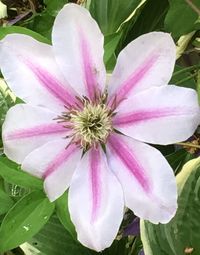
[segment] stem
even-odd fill
[[[173,77],[180,74],[184,73],[188,71],[192,71],[198,69],[196,68],[200,68],[200,64],[195,65],[190,67],[187,67],[181,70],[174,72]]]
[[[29,2],[32,13],[35,14],[36,13],[36,9],[34,3],[33,4],[32,0],[28,0],[28,2]]]
[[[200,16],[200,9],[190,0],[185,0],[190,7]]]
[[[193,49],[189,49],[182,54],[186,54],[185,55],[195,52],[197,52],[197,49],[195,48],[191,48]]]
[[[8,21],[8,25],[10,26],[13,25],[19,21],[24,18],[33,11],[31,11],[31,10],[27,12],[17,16],[16,18],[10,21]]]
[[[186,142],[188,143],[180,142],[175,144],[179,145],[184,146],[195,148],[196,148],[200,149],[200,145],[196,145],[191,143]]]
[[[191,79],[197,75],[196,73],[193,74],[183,79],[176,82],[176,85],[181,84],[183,82],[187,81]]]

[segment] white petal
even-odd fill
[[[31,152],[24,160],[22,164],[22,169],[27,172],[31,174],[40,178],[45,178],[44,184],[44,188],[50,200],[50,201],[54,201],[66,191],[70,184],[72,176],[77,165],[81,158],[81,150],[77,148],[77,146],[73,144],[69,144],[69,140],[64,139],[61,139],[49,142]]]
[[[122,102],[117,110],[118,113],[113,120],[116,129],[134,138],[145,142],[157,144],[168,144],[183,141],[190,137],[194,132],[200,122],[200,109],[198,103],[197,94],[195,90],[169,85],[168,86],[154,87],[148,90],[144,91],[129,99]]]
[[[72,182],[69,191],[69,208],[72,221],[75,225],[78,236],[78,240],[84,245],[97,251],[100,251],[110,246],[116,236],[123,217],[123,209],[124,205],[122,189],[118,181],[108,167],[105,155],[102,150],[90,149],[83,157],[72,179]]]
[[[36,106],[42,106],[50,109],[56,112],[60,112],[63,110],[63,106],[74,102],[74,96],[73,98],[74,91],[68,84],[59,70],[54,57],[52,49],[52,46],[39,42],[29,36],[20,34],[12,34],[5,37],[0,44],[0,66],[2,73],[10,88],[16,95],[27,103]]]
[[[145,34],[139,37],[126,46],[121,52],[118,57],[116,66],[113,72],[108,89],[109,94],[111,98],[117,97],[118,102],[128,97],[132,97],[133,94],[151,87],[152,86],[159,86],[168,84],[173,72],[175,62],[176,52],[176,48],[171,36],[169,34],[161,32],[153,32],[151,33]]]
[[[59,13],[56,18],[53,29],[52,38],[53,45],[58,63],[66,78],[78,93],[89,97],[93,99],[96,93],[105,86],[106,74],[103,59],[103,36],[98,27],[96,22],[85,8],[74,4],[67,4]]]
[[[173,172],[167,161],[158,150],[150,146],[127,137],[120,135],[112,135],[109,139],[107,149],[108,164],[118,178],[122,186],[124,193],[126,206],[130,208],[137,216],[155,223],[167,223],[175,214],[177,206],[177,195],[175,179]]]
[[[20,164],[26,156],[33,150],[49,141],[54,140],[58,138],[62,138],[66,136],[68,131],[63,126],[59,124],[53,119],[56,117],[54,113],[50,111],[43,108],[30,106],[25,104],[18,104],[11,108],[8,112],[4,123],[2,129],[2,135],[4,146],[4,152],[8,158]]]

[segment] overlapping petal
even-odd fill
[[[111,135],[108,142],[107,151],[108,162],[109,166],[117,176],[122,186],[124,193],[126,206],[130,208],[138,217],[149,220],[154,223],[167,223],[175,214],[177,206],[177,196],[175,178],[171,168],[166,160],[158,150],[150,146],[127,137],[120,135]]]
[[[97,251],[100,251],[111,245],[111,244],[116,236],[123,217],[123,209],[124,205],[122,189],[117,179],[113,174],[108,167],[105,155],[102,150],[93,148],[84,155],[73,177],[69,191],[69,207],[71,218],[76,228],[79,241],[88,247]]]
[[[74,144],[69,144],[70,141],[66,139],[60,139],[53,141],[51,141],[40,147],[31,152],[24,160],[22,164],[22,169],[30,174],[44,179],[44,188],[50,200],[50,201],[54,201],[66,191],[69,186],[74,172],[77,165],[81,158],[81,152],[79,148]]]
[[[0,48],[0,66],[2,73],[10,88],[16,95],[27,103],[36,106],[42,106],[50,109],[55,112],[59,113],[64,110],[64,105],[72,104],[75,100],[74,98],[75,92],[69,85],[64,78],[56,63],[52,49],[52,46],[39,42],[29,36],[20,34],[9,34],[1,41]]]
[[[200,111],[196,92],[194,90],[170,85],[167,86],[155,87],[139,93],[128,100],[124,100],[117,109],[117,113],[113,120],[116,129],[138,140],[155,144],[168,144],[186,140],[189,137],[193,134],[200,121]]]
[[[58,63],[66,78],[74,87],[81,96],[83,95],[89,97],[90,99],[94,99],[96,94],[105,87],[106,75],[103,59],[103,40],[104,42],[103,36],[96,22],[87,10],[75,4],[67,4],[59,13],[56,18],[53,29],[52,40],[56,58]]]
[[[150,32],[152,33],[145,34],[139,37],[133,41],[127,46],[122,50],[118,57],[116,66],[111,77],[110,82],[108,87],[108,91],[109,97],[113,99],[117,98],[118,102],[126,98],[131,98],[132,96],[140,91],[150,88],[152,86],[160,86],[168,84],[173,72],[175,62],[176,50],[173,40],[169,34],[161,32]]]
[[[12,160],[18,163],[22,163],[25,157],[32,151],[38,147],[41,146],[49,141],[52,141],[58,138],[61,139],[67,135],[68,130],[54,120],[52,120],[56,117],[54,113],[50,111],[43,108],[31,106],[26,104],[18,104],[11,108],[8,112],[4,123],[2,129],[2,134],[4,146],[4,153]]]

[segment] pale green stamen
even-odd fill
[[[96,143],[99,142],[104,143],[106,140],[109,134],[112,130],[111,116],[110,112],[104,104],[94,105],[88,102],[87,102],[84,107],[82,111],[73,111],[70,115],[70,121],[73,125],[74,136],[75,140],[80,140],[81,146],[84,148],[90,147],[91,145]]]

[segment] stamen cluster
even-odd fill
[[[68,112],[64,112],[62,116],[58,118],[62,121],[60,122],[65,122],[65,126],[73,131],[71,135],[73,142],[79,143],[81,147],[85,150],[98,143],[104,144],[110,132],[113,130],[111,116],[112,118],[112,112],[105,103],[103,96],[99,100],[95,100],[95,102],[91,102],[88,98],[79,99],[78,101],[82,103],[82,107],[72,107]]]

